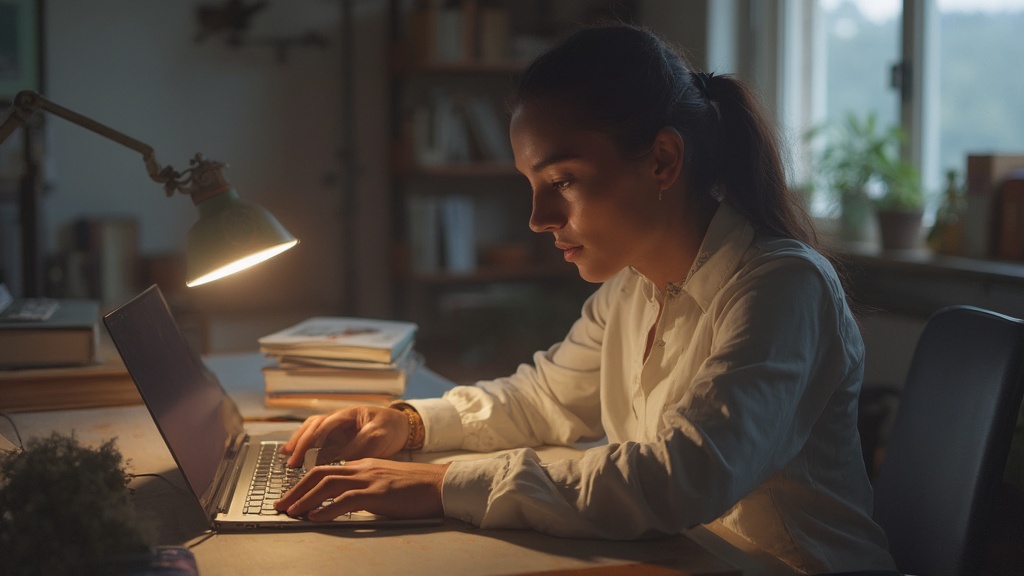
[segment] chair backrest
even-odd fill
[[[897,567],[903,572],[936,576],[974,573],[979,566],[986,522],[994,494],[1000,483],[1024,389],[1024,321],[973,307],[959,306],[940,310],[929,319],[915,350],[896,418],[875,486],[874,516],[886,532]]]

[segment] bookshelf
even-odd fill
[[[527,181],[515,169],[508,138],[506,98],[528,63],[570,26],[599,19],[633,20],[635,2],[584,0],[549,2],[522,0],[417,0],[392,3],[391,90],[394,274],[397,314],[421,325],[417,344],[432,368],[462,383],[508,374],[535,352],[560,340],[578,316],[582,303],[597,287],[580,279],[575,267],[562,261],[548,235],[537,235],[528,228],[532,199]]]

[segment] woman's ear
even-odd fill
[[[659,131],[655,138],[652,148],[653,157],[655,164],[654,176],[658,183],[661,190],[665,190],[672,186],[678,179],[682,169],[684,158],[684,141],[677,130],[669,126]]]

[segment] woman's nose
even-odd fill
[[[562,206],[559,198],[541,193],[535,193],[533,196],[533,206],[529,223],[531,230],[537,233],[552,231],[562,228],[566,224],[565,211]]]

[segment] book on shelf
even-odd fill
[[[412,271],[419,273],[432,273],[441,270],[440,198],[432,195],[414,195],[407,196],[406,202],[409,248],[409,260]]]
[[[313,358],[329,358],[390,364],[395,362],[413,344],[418,326],[414,323],[391,320],[326,316],[319,316],[309,318],[297,324],[258,339],[260,353],[268,355]]]
[[[479,8],[478,50],[478,56],[481,61],[487,63],[505,63],[510,60],[511,28],[511,15],[509,10],[505,7],[490,5],[484,5]]]
[[[464,110],[468,127],[471,135],[478,144],[480,159],[502,163],[512,164],[514,159],[508,134],[497,112],[491,103],[482,97],[475,95],[467,97],[464,103]]]
[[[99,319],[99,304],[92,300],[58,299],[56,308],[48,318],[33,320],[12,320],[0,321],[0,369],[16,369],[84,365],[98,363]]]
[[[139,404],[141,400],[137,388],[112,343],[105,338],[101,345],[101,362],[80,366],[7,370],[0,370],[0,411],[17,412],[76,409]]]
[[[476,236],[473,200],[468,195],[446,195],[441,201],[442,238],[444,266],[446,270],[453,273],[462,274],[472,273],[477,267],[477,253]]]

